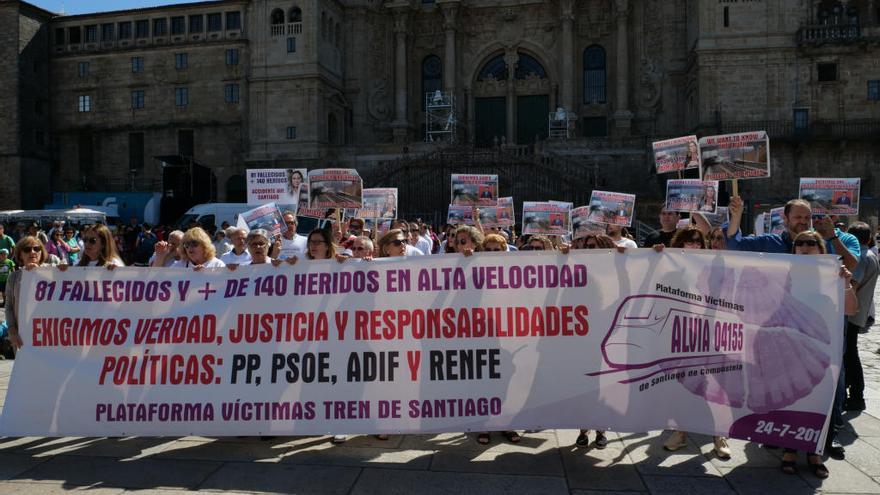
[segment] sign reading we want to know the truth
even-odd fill
[[[0,427],[3,435],[264,435],[468,431],[583,427],[635,432],[670,427],[816,451],[823,445],[840,364],[842,344],[842,285],[834,257],[664,252],[591,250],[570,253],[497,253],[367,262],[309,261],[275,268],[270,265],[199,271],[179,269],[38,269],[25,272],[21,285],[20,330],[25,343],[14,369]]]

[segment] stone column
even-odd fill
[[[576,107],[575,100],[574,81],[575,79],[573,66],[574,58],[574,37],[573,33],[574,25],[574,18],[573,0],[562,0],[560,3],[561,13],[562,35],[562,47],[561,102],[557,102],[557,106],[561,106],[571,113]]]
[[[446,2],[440,3],[444,19],[443,25],[445,37],[445,51],[443,73],[443,85],[445,90],[455,95],[457,77],[456,52],[456,18],[458,7],[458,2]]]
[[[513,144],[515,141],[516,117],[516,103],[515,80],[515,73],[518,60],[518,53],[515,46],[508,48],[504,57],[508,72],[507,85],[507,99],[506,140],[507,144]]]
[[[629,0],[615,0],[615,15],[617,23],[616,69],[616,102],[613,117],[617,130],[623,134],[628,134],[632,118],[632,114],[629,108],[628,94],[629,84],[629,55],[628,36]]]
[[[393,130],[395,142],[402,143],[407,141],[409,128],[407,102],[407,46],[406,41],[408,22],[408,12],[402,7],[393,7],[395,42],[395,118],[391,125]]]

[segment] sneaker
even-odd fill
[[[588,430],[582,430],[576,439],[575,444],[579,447],[587,447],[589,444]]]
[[[726,460],[731,458],[731,452],[726,438],[722,436],[714,436],[714,450],[717,456],[721,459]]]
[[[682,431],[674,430],[670,436],[664,444],[664,449],[668,451],[675,451],[681,449],[687,445],[687,440],[686,433]]]
[[[595,447],[600,450],[604,449],[608,446],[608,441],[606,436],[604,432],[598,431],[595,442]]]
[[[331,441],[334,444],[341,444],[346,442],[347,440],[347,435],[334,435]]]
[[[839,460],[845,460],[845,448],[835,439],[825,446],[825,454],[834,459]]]

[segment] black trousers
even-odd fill
[[[843,358],[845,373],[845,379],[846,385],[849,391],[848,395],[849,399],[860,400],[864,399],[864,378],[863,371],[858,352],[858,338],[860,327],[847,322],[845,334],[846,344]]]

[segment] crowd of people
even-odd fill
[[[380,261],[384,258],[426,256],[456,252],[467,257],[485,252],[556,251],[566,254],[575,249],[615,249],[622,252],[639,246],[624,226],[607,225],[604,232],[589,232],[571,239],[538,235],[516,235],[512,229],[480,226],[478,210],[474,209],[471,225],[445,225],[438,230],[421,221],[394,220],[388,231],[379,233],[366,229],[364,220],[356,218],[319,227],[304,235],[297,233],[298,219],[292,211],[283,212],[283,232],[276,238],[264,229],[249,230],[224,225],[212,233],[197,225],[181,231],[136,224],[136,220],[114,230],[101,224],[78,227],[57,222],[45,233],[34,223],[12,238],[0,224],[0,294],[4,295],[9,339],[16,348],[23,346],[16,313],[21,270],[50,265],[63,270],[70,266],[114,268],[129,265],[167,267],[236,269],[247,264],[273,264],[276,268],[312,260],[334,259],[340,262]],[[722,226],[712,226],[703,214],[694,211],[687,228],[677,228],[682,214],[664,209],[659,212],[660,229],[646,237],[641,246],[659,251],[668,248],[749,251],[801,255],[836,254],[841,260],[845,288],[845,347],[842,373],[839,380],[825,454],[842,459],[846,453],[837,440],[837,433],[844,425],[843,412],[865,410],[864,379],[858,353],[858,335],[873,325],[873,293],[880,269],[877,252],[879,238],[866,223],[835,224],[836,218],[812,215],[810,203],[798,199],[787,202],[784,211],[785,230],[781,233],[745,236],[740,229],[744,201],[735,195],[729,203],[730,220]],[[608,442],[605,432],[597,430],[591,445],[588,430],[581,430],[575,444],[603,449]],[[819,454],[807,453],[808,468],[820,479],[830,475]],[[684,431],[673,431],[663,445],[671,452],[688,444]],[[796,473],[796,451],[784,450],[781,469],[788,474]],[[725,437],[714,437],[714,451],[720,458],[730,458],[730,448]],[[517,443],[521,437],[517,431],[504,431],[504,438]],[[490,443],[489,432],[478,433],[477,442]],[[345,436],[335,436],[335,443],[345,441]]]

